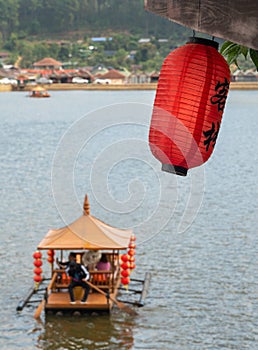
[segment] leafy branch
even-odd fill
[[[226,58],[229,65],[233,63],[239,68],[238,60],[242,54],[246,60],[250,55],[251,62],[252,61],[253,62],[258,72],[258,51],[251,48],[248,48],[244,46],[228,41],[227,41],[225,42],[224,42],[220,50],[220,53]]]

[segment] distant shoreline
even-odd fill
[[[157,83],[135,84],[125,84],[121,85],[109,84],[105,85],[95,84],[71,84],[67,83],[65,84],[61,84],[41,85],[45,88],[50,91],[59,91],[80,90],[99,91],[103,90],[107,91],[124,90],[156,90],[157,86]],[[258,82],[230,82],[230,90],[258,90]],[[23,89],[14,88],[10,85],[0,85],[0,92],[17,91],[30,91],[34,88],[31,86],[27,86]]]

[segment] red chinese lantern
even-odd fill
[[[47,260],[48,262],[52,264],[54,261],[54,257],[49,256]]]
[[[48,250],[47,254],[48,256],[47,261],[51,264],[53,264],[54,260],[55,252],[53,249],[49,249],[51,250]]]
[[[48,259],[47,259],[50,264],[51,262],[51,265],[54,261],[54,259],[55,251],[53,250],[48,250],[47,255],[48,253]]]
[[[135,249],[136,248],[136,244],[132,241],[131,243],[130,241],[129,248],[131,249]]]
[[[40,259],[42,257],[42,253],[38,251],[36,251],[35,253],[34,251],[33,258],[36,259]]]
[[[130,240],[130,242],[132,242],[136,240],[136,238],[134,234],[132,234]]]
[[[129,286],[128,285],[130,282],[130,278],[128,277],[124,277],[121,279],[121,283],[125,286]]]
[[[135,261],[135,257],[134,256],[130,256],[129,265],[130,263]]]
[[[125,270],[129,268],[130,264],[129,262],[125,262],[121,264],[121,268]]]
[[[128,252],[128,254],[130,257],[134,255],[135,255],[135,253],[134,249],[130,249]],[[130,260],[130,259],[129,258],[129,260]]]
[[[180,175],[186,176],[188,169],[199,166],[208,160],[214,148],[218,134],[228,92],[230,80],[230,72],[228,64],[218,51],[218,43],[212,40],[193,37],[187,44],[175,50],[168,55],[164,62],[160,73],[154,105],[149,135],[149,142],[152,153],[162,164],[162,170]]]
[[[136,264],[132,262],[132,264],[131,262],[129,267],[131,271],[132,270],[136,268]]]
[[[130,255],[126,254],[124,254],[121,256],[121,260],[122,262],[120,266],[121,268],[121,283],[125,286],[123,287],[128,288],[128,285],[130,281],[129,277],[128,277],[130,274],[129,267],[130,269]]]
[[[55,251],[53,250],[48,250],[47,255],[53,257],[54,257],[55,253]]]
[[[38,282],[39,284],[42,280],[42,276],[40,275],[35,275],[34,278],[34,280],[38,286]]]
[[[121,272],[121,276],[124,277],[128,277],[130,274],[131,273],[127,270],[122,270]]]
[[[41,275],[42,271],[41,267],[43,263],[42,262],[41,258],[42,256],[41,252],[37,251],[33,254],[34,260],[34,264],[35,268],[34,270],[35,276],[34,274],[35,289],[38,289],[39,284],[42,280],[43,279]]]
[[[129,260],[129,256],[127,254],[123,254],[121,257],[121,259],[123,262],[127,262]]]
[[[38,267],[42,266],[42,262],[41,259],[38,259],[34,261],[34,266]]]
[[[136,238],[135,235],[132,235],[130,239],[130,242],[128,248],[129,248],[128,252],[129,258],[129,269],[132,270],[137,266],[134,263],[135,259],[134,254],[135,256],[135,250],[136,246],[135,242]]]
[[[129,269],[132,270],[136,268],[136,266],[134,262],[135,262],[135,257],[133,256],[130,257],[129,265]]]
[[[37,267],[34,269],[34,273],[37,275],[41,275],[42,271],[43,270],[39,267]]]

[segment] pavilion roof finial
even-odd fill
[[[90,215],[90,206],[87,194],[85,196],[83,208],[85,210],[83,211],[84,215]]]

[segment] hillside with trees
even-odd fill
[[[52,57],[65,63],[66,67],[91,66],[99,63],[116,68],[123,66],[128,69],[139,66],[141,70],[148,71],[159,70],[164,59],[171,50],[183,44],[192,33],[190,29],[178,25],[161,17],[145,11],[144,6],[144,0],[0,0],[0,52],[9,52],[8,63],[13,64],[18,62],[21,67],[30,67],[32,63],[45,57]],[[228,56],[230,63],[235,63],[240,54],[246,58],[247,48],[232,45],[226,47],[225,56]],[[258,54],[254,52],[251,57],[258,68]],[[91,41],[93,37],[107,38],[106,40],[95,42]],[[250,61],[242,60],[241,67],[249,66]]]
[[[169,21],[163,19],[144,10],[144,0],[42,0],[0,0],[1,15],[0,16],[0,29],[4,42],[13,33],[20,35],[37,35],[49,37],[49,35],[61,34],[64,35],[68,32],[76,31],[93,32],[97,35],[101,35],[107,30],[128,32],[134,34],[161,36],[176,36],[180,35],[182,28]]]
[[[0,51],[7,51],[11,54],[8,63],[14,64],[18,58],[21,66],[30,67],[32,63],[44,57],[49,56],[66,63],[66,66],[89,66],[100,63],[117,68],[121,66],[130,69],[131,65],[141,65],[142,70],[158,70],[167,54],[175,47],[182,44],[191,33],[191,29],[186,29],[174,23],[144,10],[144,0],[138,0],[11,0],[0,0],[1,13],[0,18]],[[92,42],[92,37],[106,37],[107,41]],[[139,43],[141,38],[149,38],[149,41]]]

